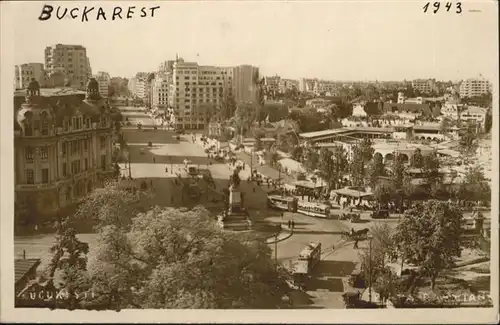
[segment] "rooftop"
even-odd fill
[[[15,262],[15,283],[16,283],[22,279],[26,274],[34,269],[35,269],[40,265],[41,261],[40,259],[16,259]]]
[[[85,96],[87,92],[79,90],[72,88],[66,87],[64,88],[41,88],[40,91],[40,96],[43,97],[55,97],[62,96],[81,95]],[[14,92],[14,97],[26,97],[26,89],[19,89]]]

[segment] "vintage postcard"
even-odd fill
[[[498,1],[468,1],[265,1],[1,1],[1,321],[9,322],[346,323],[496,323],[498,319],[498,136],[499,126]]]

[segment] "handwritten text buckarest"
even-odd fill
[[[155,11],[160,8],[160,6],[150,7],[139,7],[131,6],[123,8],[121,7],[114,7],[112,11],[111,10],[107,11],[101,7],[93,7],[89,6],[79,7],[66,7],[58,6],[54,12],[54,7],[50,5],[44,5],[38,19],[43,21],[48,20],[55,16],[58,20],[67,19],[77,19],[86,22],[93,19],[98,20],[105,20],[130,19],[138,16],[142,18],[154,17]]]

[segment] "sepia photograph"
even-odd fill
[[[8,322],[188,322],[305,323],[366,322],[427,323],[431,322],[494,323],[498,322],[498,105],[498,1],[260,1],[6,1],[1,3],[1,257],[1,320]]]

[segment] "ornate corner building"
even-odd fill
[[[113,136],[113,125],[108,104],[100,95],[98,82],[94,79],[90,79],[85,92],[69,88],[53,88],[41,89],[37,80],[32,80],[25,93],[14,94],[15,123],[14,130],[14,153],[15,203],[16,219],[22,214],[28,214],[30,222],[39,223],[67,208],[73,207],[94,188],[100,186],[105,180],[113,175],[112,160]]]

